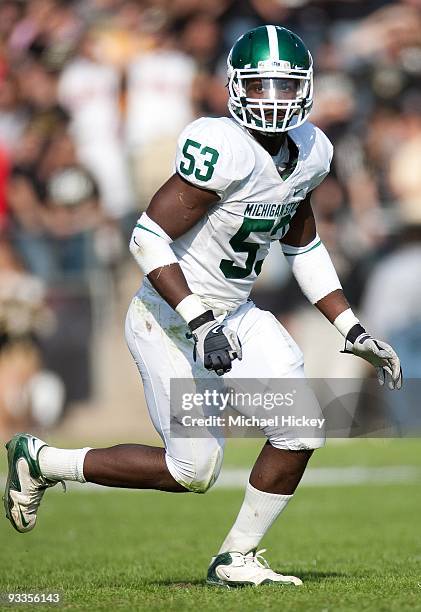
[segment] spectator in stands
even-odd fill
[[[81,39],[76,56],[66,65],[60,77],[58,91],[59,101],[69,113],[71,117],[71,130],[76,146],[78,158],[94,177],[98,184],[104,208],[110,217],[122,220],[135,210],[135,198],[131,183],[126,159],[120,135],[121,125],[120,105],[121,77],[117,69],[103,63],[97,45],[97,40],[94,32],[88,29]]]
[[[193,98],[193,90],[196,73],[196,66],[194,60],[183,52],[177,49],[176,42],[169,32],[162,31],[157,39],[157,47],[139,56],[128,66],[127,83],[127,113],[126,128],[128,147],[130,152],[140,208],[145,209],[154,193],[173,172],[174,159],[177,137],[182,130],[194,117]]]
[[[413,379],[421,379],[421,284],[418,280],[421,269],[421,176],[419,170],[419,161],[421,157],[421,110],[417,95],[403,101],[403,117],[405,117],[405,138],[400,142],[391,156],[388,176],[390,187],[398,202],[395,218],[395,224],[398,228],[397,235],[391,252],[379,261],[369,277],[363,301],[364,320],[372,327],[374,333],[381,333],[389,342],[393,342],[400,356],[403,370],[408,380],[405,393],[399,398],[394,397],[388,402],[393,418],[402,433],[411,434],[421,431],[421,412],[419,408],[419,382]]]
[[[3,238],[0,242],[0,435],[5,437],[17,429],[35,428],[52,426],[59,418],[63,409],[64,399],[64,388],[62,382],[53,372],[44,370],[39,344],[40,338],[51,333],[54,322],[52,315],[45,303],[45,288],[40,280],[26,272],[9,242]]]

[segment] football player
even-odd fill
[[[302,353],[292,338],[271,313],[259,310],[248,297],[271,243],[277,239],[304,294],[344,336],[345,350],[363,358],[376,367],[380,382],[398,390],[402,384],[399,358],[389,345],[370,336],[350,309],[329,256],[318,235],[311,206],[311,193],[328,174],[333,148],[324,133],[308,121],[313,99],[313,59],[301,38],[285,28],[271,25],[250,30],[235,43],[228,57],[229,118],[201,118],[188,125],[178,140],[175,174],[159,189],[133,231],[130,248],[145,278],[129,308],[126,323],[127,342],[140,373],[151,418],[164,443],[164,448],[127,444],[109,448],[65,450],[51,447],[28,433],[15,436],[8,444],[9,474],[5,497],[6,515],[20,533],[33,529],[44,490],[60,481],[74,480],[118,487],[204,493],[216,481],[222,462],[224,441],[217,437],[179,438],[170,435],[170,378],[230,377],[235,378],[304,378]],[[274,572],[256,549],[261,539],[292,498],[313,450],[324,445],[324,438],[290,437],[281,427],[263,431],[268,438],[252,470],[242,506],[235,523],[211,561],[206,578],[209,584],[229,587],[272,583],[301,585],[301,579]]]

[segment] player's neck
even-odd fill
[[[275,156],[279,152],[281,148],[284,144],[287,136],[286,133],[283,133],[271,135],[267,135],[261,132],[254,130],[248,130],[251,134],[257,141],[271,156]]]

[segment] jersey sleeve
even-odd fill
[[[311,191],[319,185],[329,173],[331,162],[333,155],[333,145],[325,134],[319,128],[315,128],[315,147],[313,164],[314,164],[312,179],[310,181],[309,191]]]
[[[216,192],[221,198],[233,183],[244,179],[253,171],[255,160],[253,150],[242,136],[225,122],[216,118],[202,118],[193,122],[186,127],[178,139],[175,166],[178,174],[193,185]]]

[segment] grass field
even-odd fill
[[[214,554],[234,518],[242,499],[242,490],[214,490],[205,495],[173,495],[155,492],[96,491],[60,493],[48,490],[35,531],[25,535],[15,533],[4,519],[0,523],[0,591],[60,590],[63,594],[62,609],[110,610],[200,610],[204,612],[222,609],[229,611],[251,610],[324,611],[361,610],[380,611],[421,610],[421,539],[420,535],[421,487],[415,483],[368,486],[303,487],[261,544],[268,549],[266,555],[273,568],[302,577],[305,582],[302,588],[270,586],[227,591],[205,586],[204,577],[210,556]],[[313,462],[312,466],[389,465],[421,465],[421,440],[382,442],[363,441],[326,448]],[[260,446],[254,442],[232,445],[227,458],[229,465],[246,467]]]

